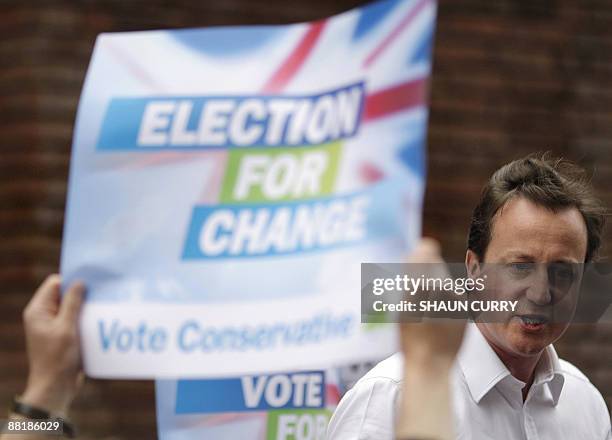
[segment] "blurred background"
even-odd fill
[[[485,180],[501,164],[531,152],[547,150],[577,161],[594,173],[593,184],[608,207],[612,204],[612,3],[605,0],[442,0],[439,5],[430,98],[427,190],[424,217],[424,232],[441,240],[447,261],[463,261],[469,216]],[[97,33],[106,32],[235,24],[267,24],[314,20],[366,3],[353,0],[172,0],[42,0],[34,2],[4,0],[0,2],[0,237],[0,407],[23,389],[27,372],[20,312],[45,275],[58,271],[72,132],[79,94]],[[153,382],[88,380],[74,407],[73,418],[84,437],[128,439],[156,438]],[[612,325],[573,327],[557,345],[559,354],[583,370],[612,407]],[[603,256],[609,255],[612,247],[612,227],[607,228]]]

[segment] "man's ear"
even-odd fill
[[[481,264],[478,257],[474,251],[469,249],[466,251],[465,264],[468,277],[473,278],[477,278],[480,276],[481,268]]]

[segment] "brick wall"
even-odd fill
[[[434,58],[429,139],[429,168],[424,230],[442,241],[448,260],[462,260],[469,217],[483,181],[499,164],[532,151],[549,150],[579,161],[595,171],[594,183],[602,199],[612,207],[612,93],[610,51],[612,47],[612,4],[603,0],[576,2],[569,0],[447,0],[440,5]],[[143,1],[102,0],[21,2],[4,0],[0,5],[0,130],[2,137],[0,162],[0,403],[23,389],[26,369],[20,314],[29,297],[45,275],[58,269],[72,127],[81,86],[96,34],[101,32],[248,23],[283,23],[313,19],[343,11],[361,2],[354,0],[305,0]],[[151,382],[123,381],[88,381],[75,406],[74,418],[86,438],[155,438],[154,390]],[[586,372],[612,407],[612,327],[580,327],[570,330],[558,346],[559,352]],[[612,231],[610,227],[605,240],[610,249]]]

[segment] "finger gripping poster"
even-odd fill
[[[102,34],[98,36],[81,96],[73,144],[61,268],[65,284],[79,278],[89,287],[81,324],[85,370],[91,376],[103,378],[238,378],[253,374],[297,372],[287,379],[313,390],[321,388],[321,375],[299,376],[299,371],[318,372],[332,366],[380,358],[394,351],[396,341],[391,327],[360,324],[360,262],[400,260],[420,231],[427,111],[426,105],[435,4],[428,0],[386,0],[315,22],[277,26],[250,26]],[[242,382],[254,403],[266,385]],[[307,394],[310,410],[325,413],[326,402]]]

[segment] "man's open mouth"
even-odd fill
[[[548,318],[542,315],[534,315],[528,314],[530,315],[519,315],[518,317],[520,318],[522,327],[528,330],[538,330],[540,329],[549,322]]]

